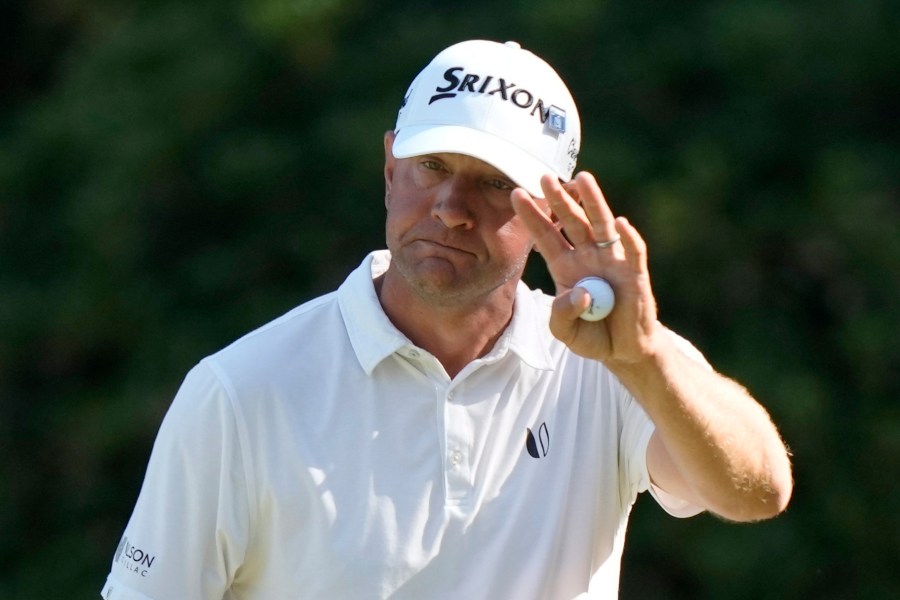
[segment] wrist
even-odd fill
[[[607,367],[612,372],[630,389],[635,392],[642,388],[657,385],[666,379],[666,373],[674,367],[674,362],[678,360],[679,351],[673,342],[672,338],[667,329],[658,321],[654,321],[651,329],[643,338],[636,352],[627,357],[605,361]]]

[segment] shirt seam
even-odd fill
[[[210,370],[222,389],[231,409],[237,435],[244,476],[244,484],[249,513],[251,534],[247,537],[247,546],[244,550],[244,559],[246,559],[247,549],[255,541],[258,534],[257,524],[260,520],[258,499],[256,495],[256,476],[253,466],[254,461],[245,418],[237,399],[237,394],[230,380],[221,366],[213,358],[207,358],[202,361]]]

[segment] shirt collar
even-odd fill
[[[379,250],[369,254],[363,261],[347,278],[337,291],[339,305],[349,338],[360,365],[369,376],[381,361],[402,348],[411,345],[411,341],[393,325],[383,310],[374,288],[373,280],[386,271],[390,262],[390,253],[386,250]],[[508,350],[513,352],[533,368],[548,370],[553,367],[548,346],[553,342],[548,326],[550,298],[537,290],[530,290],[522,281],[517,285],[513,319],[485,360],[501,359]]]
[[[370,375],[374,369],[381,361],[401,348],[410,344],[409,340],[391,323],[382,308],[374,287],[373,279],[385,272],[390,262],[390,254],[386,249],[370,253],[356,269],[352,272],[338,289],[338,301],[351,344],[359,362],[366,373]]]

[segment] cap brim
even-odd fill
[[[540,178],[545,174],[552,174],[558,177],[546,164],[514,145],[494,135],[465,127],[452,125],[404,126],[397,132],[392,148],[393,157],[402,158],[439,153],[459,153],[477,158],[496,168],[535,197],[544,197],[540,184]]]

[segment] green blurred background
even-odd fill
[[[513,39],[547,58],[568,81],[581,109],[585,138],[579,166],[596,172],[615,211],[630,217],[648,239],[662,320],[695,342],[722,371],[743,381],[770,410],[794,453],[796,488],[788,513],[769,523],[737,526],[708,517],[673,520],[643,496],[635,509],[623,564],[622,598],[900,598],[900,309],[900,126],[900,3],[884,0],[672,2],[569,0],[366,2],[355,0],[140,1],[35,0],[0,4],[0,599],[96,598],[138,491],[157,426],[185,372],[202,357],[302,301],[334,287],[369,250],[383,245],[382,141],[410,79],[440,48],[466,38]],[[537,258],[527,273],[531,284],[550,290]]]

